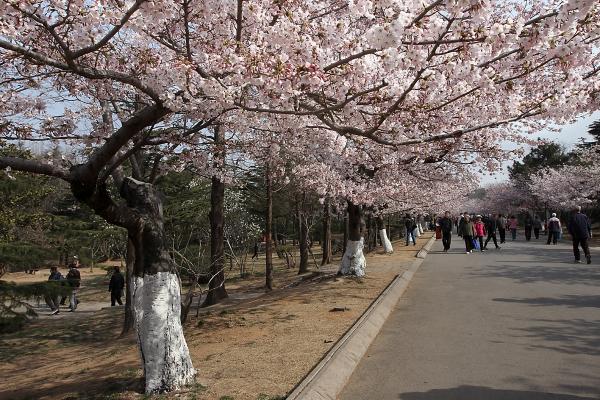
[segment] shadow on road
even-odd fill
[[[598,285],[600,282],[600,270],[596,267],[579,264],[570,265],[561,263],[560,265],[533,265],[493,264],[485,267],[485,269],[479,269],[471,273],[472,276],[478,278],[504,278],[511,279],[520,283],[529,283],[544,282],[562,284]]]
[[[596,356],[600,356],[600,320],[568,319],[570,320],[554,320],[538,319],[532,321],[532,326],[525,328],[519,328],[515,331],[522,332],[521,336],[535,339],[530,347],[536,349],[545,349],[552,350],[567,354],[583,354]]]
[[[584,397],[562,394],[532,391],[506,390],[475,386],[458,386],[460,387],[445,389],[435,389],[424,392],[415,392],[399,394],[398,398],[402,400],[581,400],[592,399],[589,397]]]
[[[548,297],[528,298],[494,298],[493,301],[513,303],[528,304],[534,306],[566,306],[570,308],[600,308],[600,295],[567,295],[557,298]]]

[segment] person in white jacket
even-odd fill
[[[556,246],[557,242],[559,236],[562,229],[560,220],[556,217],[556,213],[552,213],[552,217],[548,220],[548,237],[547,242],[548,246],[551,242]]]

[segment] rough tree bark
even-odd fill
[[[132,285],[132,298],[134,306],[134,322],[144,368],[144,374],[146,382],[145,393],[158,393],[176,390],[186,385],[193,383],[196,372],[193,367],[180,320],[181,308],[181,295],[179,282],[174,263],[169,254],[165,236],[162,209],[162,202],[158,193],[152,185],[127,178],[123,184],[121,192],[127,203],[129,215],[116,216],[130,221],[124,223],[135,251]]]
[[[324,203],[323,214],[323,230],[322,247],[323,255],[321,265],[325,265],[331,263],[332,254],[331,241],[331,209],[330,200],[326,199]]]
[[[132,295],[132,279],[135,260],[135,249],[132,240],[128,237],[125,261],[125,275],[126,283],[125,314],[121,336],[124,336],[130,332],[134,324],[134,317]]]
[[[385,253],[391,253],[393,252],[393,248],[390,240],[388,239],[386,229],[385,227],[383,218],[379,215],[377,218],[377,225],[379,229],[379,236]]]
[[[270,292],[273,288],[273,277],[272,230],[272,198],[273,194],[272,185],[272,180],[270,167],[270,163],[266,162],[265,174],[266,192],[266,200],[265,217],[266,221],[265,232],[265,276],[266,274],[265,289]]]
[[[224,270],[225,266],[224,249],[224,205],[225,185],[219,177],[213,175],[211,183],[211,209],[209,213],[210,226],[211,230],[211,266],[210,268],[211,278],[209,282],[209,290],[205,299],[202,305],[204,307],[216,304],[223,299],[228,297],[225,287],[225,275]],[[214,130],[214,141],[216,150],[214,152],[215,166],[219,167],[223,165],[225,156],[224,141],[224,131],[218,126]]]
[[[360,277],[365,275],[366,261],[363,252],[364,244],[364,240],[362,235],[363,231],[363,223],[361,207],[348,201],[348,240],[345,252],[344,253],[339,273],[343,275],[354,275]]]

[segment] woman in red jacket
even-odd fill
[[[485,225],[482,221],[482,219],[481,215],[477,215],[476,220],[474,224],[475,235],[475,240],[478,240],[480,244],[480,250],[481,252],[485,251],[484,248],[483,237],[486,236],[486,232]]]

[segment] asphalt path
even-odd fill
[[[592,249],[592,265],[575,264],[569,243],[548,246],[542,240],[506,242],[500,250],[491,249],[483,253],[466,254],[458,237],[453,236],[453,249],[443,254],[439,240],[413,279],[412,283],[354,373],[340,397],[344,400],[390,399],[413,400],[567,400],[600,399],[600,250]]]

